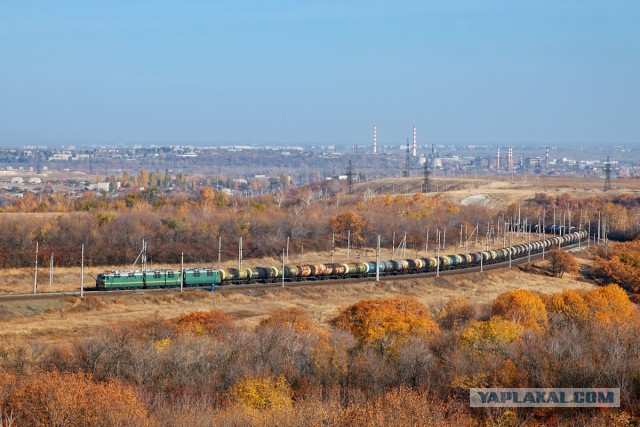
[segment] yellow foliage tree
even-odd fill
[[[537,294],[527,290],[514,290],[500,294],[494,302],[492,309],[493,314],[511,320],[516,323],[520,324],[526,328],[537,330],[545,329],[547,325],[547,315],[545,305],[541,297]]]
[[[444,308],[438,313],[437,318],[439,324],[446,329],[456,329],[473,317],[475,310],[466,298],[458,297],[460,298],[454,298],[447,302]]]
[[[388,356],[395,357],[401,344],[411,337],[427,338],[438,330],[438,326],[431,318],[428,308],[415,299],[406,297],[393,298],[361,301],[343,310],[337,317],[332,320],[332,325],[349,330],[356,339],[361,347],[376,348]]]
[[[523,326],[512,321],[504,319],[498,316],[494,316],[489,321],[471,321],[468,327],[463,330],[458,336],[459,341],[462,346],[470,349],[475,352],[481,354],[488,353],[503,353],[506,346],[516,340],[524,330]]]
[[[583,296],[575,290],[566,290],[561,293],[552,294],[546,301],[546,307],[548,315],[560,315],[573,322],[581,322],[586,320],[589,315],[589,308],[584,300]]]
[[[246,378],[233,385],[231,389],[231,394],[236,401],[245,406],[259,411],[270,410],[281,410],[292,406],[292,391],[290,386],[283,375],[277,378]]]
[[[585,293],[584,299],[592,317],[597,321],[603,324],[620,323],[628,322],[636,319],[635,312],[627,294],[623,289],[616,285],[609,285]]]

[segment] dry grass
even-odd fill
[[[77,267],[55,267],[53,281],[50,285],[49,266],[40,266],[38,272],[37,293],[60,292],[79,292],[81,284],[81,269]],[[33,293],[34,281],[34,268],[9,268],[2,270],[2,278],[0,282],[0,295]],[[366,262],[375,261],[375,248],[364,248],[361,253],[351,249],[348,257],[346,248],[335,248],[333,261],[341,263],[352,262]],[[418,250],[407,249],[405,253],[397,252],[394,258],[391,247],[381,248],[381,260],[427,257],[435,257],[434,241],[430,240],[429,252],[425,252],[423,247]],[[304,254],[290,253],[288,264],[314,264],[327,263],[331,261],[331,255],[327,252],[305,252]],[[97,275],[103,272],[113,270],[127,270],[133,267],[130,265],[85,267],[84,288],[94,288]],[[281,260],[271,257],[264,258],[253,258],[243,261],[243,267],[249,268],[261,266],[281,266]],[[179,270],[181,264],[148,264],[149,269],[163,268]],[[449,245],[441,254],[453,254],[465,252],[465,248]],[[528,236],[513,235],[512,244],[527,243]],[[238,267],[238,260],[228,260],[221,263],[221,268]],[[467,252],[484,250],[481,245],[475,246],[474,241],[470,241],[467,247]],[[185,267],[201,267],[205,266],[217,268],[217,262],[208,265],[202,264],[185,264]],[[496,241],[491,249],[503,248],[502,241]]]
[[[46,301],[3,303],[5,316],[1,321],[0,336],[5,339],[58,342],[87,336],[112,325],[125,324],[136,319],[158,316],[162,318],[172,318],[191,311],[216,309],[238,317],[237,324],[251,328],[277,308],[300,307],[307,309],[315,321],[324,324],[337,313],[340,308],[364,299],[406,295],[412,296],[429,305],[439,306],[451,298],[463,296],[475,303],[483,303],[491,300],[504,291],[522,288],[544,293],[551,293],[569,289],[593,289],[594,285],[566,276],[561,279],[525,273],[516,268],[479,273],[441,277],[389,279],[377,284],[371,281],[348,284],[337,284],[329,282],[322,286],[308,285],[281,288],[219,289],[214,292],[198,291],[181,294],[174,289],[158,295],[143,296],[135,293],[128,297],[88,297],[82,300],[67,297],[58,301]],[[8,310],[14,316],[6,316]]]
[[[613,190],[607,193],[603,191],[604,180],[593,178],[552,177],[542,177],[528,176],[527,183],[523,182],[522,177],[517,177],[515,183],[507,182],[505,177],[458,178],[432,178],[432,185],[447,196],[452,201],[458,203],[470,196],[482,194],[487,196],[490,207],[501,209],[505,208],[511,204],[532,198],[537,193],[545,193],[551,196],[570,193],[572,197],[581,198],[619,195],[625,193],[632,193],[640,196],[640,180],[634,179],[619,179],[613,180]],[[368,188],[379,194],[399,194],[421,192],[422,178],[389,178],[386,179],[360,183],[353,188],[359,193],[364,193]]]

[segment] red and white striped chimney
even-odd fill
[[[377,129],[375,124],[373,127],[373,153],[376,154],[377,152],[377,132],[376,134]]]
[[[414,124],[413,129],[413,156],[416,157],[417,155],[417,146],[416,131],[416,127]]]

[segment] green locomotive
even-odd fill
[[[96,281],[96,287],[98,290],[127,289],[150,289],[155,288],[178,287],[182,284],[187,287],[190,286],[206,286],[217,285],[222,281],[218,270],[203,268],[189,268],[184,270],[183,274],[178,270],[165,269],[159,270],[123,270],[106,272],[98,275]]]

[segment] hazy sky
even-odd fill
[[[640,0],[546,0],[336,1],[149,0],[69,1],[1,0],[0,5],[0,145],[121,143],[268,144],[370,144],[373,124],[377,124],[379,144],[401,144],[411,135],[411,126],[416,124],[419,143],[524,143],[559,144],[592,143],[640,143]]]

